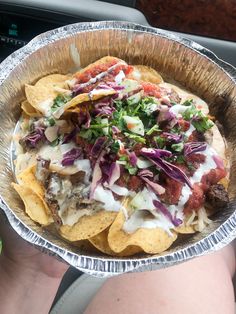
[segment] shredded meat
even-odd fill
[[[60,226],[62,225],[62,221],[58,214],[59,208],[58,202],[55,200],[46,199],[47,201],[48,206],[50,210],[54,221],[56,226]]]
[[[171,103],[180,103],[181,101],[181,99],[178,94],[174,89],[171,89],[171,93],[169,94],[168,95],[169,98]]]
[[[49,173],[50,160],[46,160],[40,157],[37,158],[36,172],[36,176],[39,181],[44,185],[47,180],[48,176],[49,176],[50,172]]]
[[[206,199],[209,204],[214,208],[221,208],[225,206],[229,201],[228,193],[227,192],[222,184],[215,184],[210,187],[206,194]]]
[[[83,182],[85,176],[85,172],[84,171],[80,171],[70,176],[70,180],[73,185],[76,185]]]
[[[46,184],[46,189],[45,198],[52,215],[53,218],[56,225],[57,226],[58,226],[62,225],[62,221],[59,215],[58,216],[58,212],[60,209],[57,199],[58,195],[60,194],[61,188],[61,180],[58,174],[56,173],[50,173],[48,177],[45,186]]]

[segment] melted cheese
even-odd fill
[[[81,209],[79,210],[75,208],[70,207],[65,216],[64,214],[61,218],[64,225],[69,225],[71,226],[75,224],[81,217],[86,216],[92,215],[95,212],[91,209]]]

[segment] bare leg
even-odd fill
[[[84,314],[153,314],[224,314],[234,314],[234,294],[232,282],[232,278],[235,267],[234,251],[231,245],[222,250],[190,261],[170,268],[149,272],[123,275],[107,280],[98,292],[86,310]]]

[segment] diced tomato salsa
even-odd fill
[[[82,73],[78,72],[76,75],[77,80],[77,84],[85,83],[89,81],[92,77],[93,78],[99,74],[106,71],[111,67],[115,65],[119,61],[115,60],[113,60],[111,61],[103,64],[99,64],[92,67],[88,69]],[[108,76],[113,78],[122,70],[124,71],[125,75],[128,75],[133,69],[133,67],[125,64],[121,64],[118,66],[109,73]]]
[[[152,96],[157,98],[161,98],[162,97],[162,93],[160,87],[159,87],[155,84],[151,83],[143,82],[141,84],[143,88],[145,96],[149,96],[153,97]]]

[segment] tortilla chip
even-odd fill
[[[52,86],[46,86],[41,85],[37,86],[32,86],[27,84],[26,83],[25,88],[26,97],[28,101],[35,109],[39,111],[43,114],[46,114],[48,109],[51,107],[53,99],[57,97],[58,92],[56,92]],[[47,101],[48,105],[42,104]]]
[[[30,187],[34,192],[42,198],[44,197],[45,190],[44,189],[44,188],[35,177],[36,166],[35,165],[31,165],[33,166],[28,167],[17,176],[18,183],[24,186]]]
[[[36,82],[35,86],[40,86],[51,85],[60,86],[61,88],[61,85],[65,87],[68,85],[64,82],[70,78],[70,77],[66,75],[56,74],[51,74],[44,77],[43,77]]]
[[[86,93],[80,94],[73,98],[68,102],[64,105],[60,107],[56,110],[53,112],[53,116],[58,119],[62,116],[61,115],[69,109],[70,109],[70,111],[78,105],[84,102],[93,101],[95,101],[106,96],[116,94],[116,91],[112,89],[108,90],[97,90],[101,93]]]
[[[15,165],[15,173],[16,177],[23,171],[27,169],[27,168],[36,164],[36,157],[35,155],[28,152],[24,153],[18,154],[17,159],[14,161]]]
[[[46,76],[37,81],[37,82],[34,86],[26,84],[25,87],[25,92],[27,100],[31,106],[41,113],[46,114],[47,110],[51,107],[53,99],[60,93],[67,92],[68,89],[68,85],[65,81],[69,79],[69,76],[58,74],[52,74],[47,76]],[[47,103],[45,104],[44,102],[48,102],[48,105]]]
[[[182,224],[176,228],[175,229],[176,232],[182,234],[191,234],[196,233],[196,230],[195,230],[193,225],[186,225],[186,223],[184,223]]]
[[[163,80],[161,76],[157,71],[150,67],[142,65],[136,65],[132,67],[134,67],[134,71],[132,71],[128,77],[129,78],[134,79],[138,81],[148,82],[151,83],[158,84],[163,82]]]
[[[100,233],[89,239],[88,239],[92,244],[92,245],[100,251],[106,254],[113,256],[118,256],[122,257],[129,256],[142,252],[142,250],[140,247],[134,246],[129,246],[123,251],[119,253],[116,253],[113,251],[111,249],[108,242],[108,238],[109,228],[106,229]]]
[[[32,117],[40,117],[42,114],[37,110],[26,100],[21,103],[21,108],[26,115]]]
[[[76,241],[90,238],[96,235],[101,232],[109,226],[111,225],[115,218],[117,214],[116,212],[105,211],[101,211],[89,216],[84,216],[80,218],[78,222],[71,226],[67,225],[62,225],[59,230],[61,236],[70,241]]]
[[[138,246],[143,249],[144,252],[152,254],[160,253],[164,251],[170,247],[172,243],[176,240],[177,236],[173,230],[172,232],[172,236],[167,233],[167,232],[160,228],[151,229],[143,228],[138,229],[134,232],[130,234],[127,233],[122,230],[125,221],[125,217],[123,211],[120,211],[115,220],[111,226],[109,230],[108,237],[108,242],[110,247],[114,252],[119,253],[126,249],[130,245],[134,246]]]
[[[226,165],[227,165],[226,150],[226,143],[219,130],[216,124],[214,124],[212,128],[210,130],[212,133],[212,140],[211,145],[212,147],[223,160],[224,160],[225,164]]]
[[[106,56],[104,57],[103,57],[93,63],[90,64],[86,67],[82,69],[74,74],[75,77],[78,76],[86,71],[91,69],[95,66],[102,64],[105,64],[113,61],[122,62],[125,64],[126,64],[124,60],[114,57],[110,56]]]
[[[51,223],[52,221],[51,216],[49,215],[47,206],[43,199],[39,197],[40,196],[35,193],[35,191],[30,188],[26,186],[19,185],[15,183],[12,183],[12,185],[17,192],[21,198],[25,206],[25,211],[32,220],[42,225],[47,225]]]

